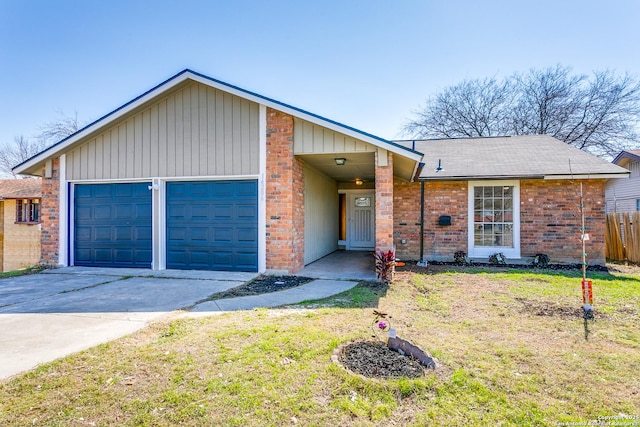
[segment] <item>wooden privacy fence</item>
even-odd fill
[[[619,214],[615,213],[607,214],[606,229],[606,258],[619,261],[629,261],[635,263],[640,263],[640,212],[633,212],[632,214],[626,213]]]

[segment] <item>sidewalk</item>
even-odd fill
[[[267,308],[290,304],[294,304],[309,300],[323,299],[346,291],[354,287],[359,282],[353,281],[318,279],[294,288],[271,293],[207,301],[199,304],[192,308],[187,316],[204,316],[211,312],[248,310],[265,307]]]

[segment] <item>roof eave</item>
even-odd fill
[[[624,173],[604,173],[582,174],[567,174],[549,175],[545,175],[544,178],[546,180],[560,180],[583,179],[605,179],[624,178],[628,178],[630,173],[628,172]]]
[[[640,156],[638,156],[632,153],[630,153],[626,151],[622,151],[613,159],[612,163],[619,165],[619,164],[624,158],[629,159],[635,161],[640,162]]]
[[[628,177],[630,173],[603,173],[581,174],[557,174],[513,175],[493,175],[489,176],[485,175],[473,175],[451,176],[434,176],[420,177],[419,181],[459,181],[482,180],[511,180],[515,179],[520,180],[560,180],[583,179],[601,179],[624,178]]]
[[[485,175],[465,175],[461,176],[436,176],[420,177],[419,181],[460,181],[483,180],[497,180],[530,179],[544,179],[544,175],[530,175],[526,176],[518,175],[493,175],[489,176]]]

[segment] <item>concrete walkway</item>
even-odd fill
[[[246,310],[265,307],[267,308],[299,303],[305,301],[323,299],[346,291],[354,287],[358,283],[353,281],[330,280],[324,279],[317,279],[301,286],[276,292],[257,295],[207,301],[197,305],[190,310],[190,313],[194,313]]]
[[[137,269],[112,269],[71,267],[45,271],[40,274],[0,279],[0,380],[59,358],[132,333],[176,310],[186,310],[184,316],[199,317],[223,312],[293,304],[307,300],[325,298],[352,288],[358,282],[339,280],[315,280],[299,287],[267,294],[210,301],[197,304],[216,293],[238,286],[255,277],[256,273],[243,273],[165,270],[161,272]]]

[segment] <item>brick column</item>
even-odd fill
[[[51,177],[47,178],[45,174],[45,165],[42,172],[42,188],[41,211],[40,215],[41,219],[41,263],[47,265],[59,265],[59,217],[60,219],[59,207],[60,175],[59,157],[52,160],[52,172]]]
[[[393,208],[394,204],[393,197],[393,154],[390,152],[382,151],[387,157],[386,166],[384,159],[380,159],[380,149],[375,153],[375,221],[376,243],[376,251],[386,251],[393,248],[394,221]]]
[[[300,270],[304,265],[304,180],[303,163],[293,155],[293,116],[268,108],[267,110],[266,162],[266,267],[269,271],[294,273]]]

